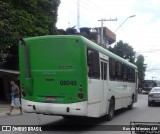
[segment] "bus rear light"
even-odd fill
[[[80,108],[76,108],[76,110],[82,110]]]
[[[81,88],[80,87],[79,92],[83,92],[83,89]]]
[[[78,96],[79,99],[83,99],[83,93],[79,93]]]
[[[33,105],[28,105],[28,107],[31,107]]]

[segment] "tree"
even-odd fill
[[[118,42],[117,43],[113,48],[111,47],[109,47],[109,50],[119,56],[125,59],[129,59],[130,62],[133,63],[135,62],[135,52],[133,48],[133,47],[126,43],[122,43],[124,42],[121,40]]]
[[[146,68],[147,67],[143,65],[145,65],[144,62],[144,56],[143,55],[139,55],[137,58],[136,64],[138,68],[138,75],[139,81],[141,84],[144,80]]]
[[[10,59],[12,54],[9,56],[11,49],[14,49],[13,45],[17,45],[18,43],[19,35],[26,37],[36,36],[47,35],[56,34],[56,29],[55,25],[57,20],[57,9],[60,3],[60,0],[1,0],[0,3],[0,13],[1,11],[0,18],[0,51],[2,56],[2,53],[5,55],[5,61],[9,61],[8,60],[9,57]],[[0,62],[2,61],[2,57],[1,55],[0,58]]]
[[[112,52],[125,59],[129,59],[129,61],[137,66],[138,70],[138,75],[140,83],[142,83],[144,79],[145,75],[146,67],[144,65],[144,57],[143,55],[139,55],[137,58],[136,63],[135,60],[135,52],[133,48],[133,47],[126,43],[122,43],[124,42],[120,40],[113,48],[111,47],[109,47],[109,50]]]

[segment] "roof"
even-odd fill
[[[104,49],[104,48],[89,40],[83,37],[82,38],[82,39],[85,43],[86,45],[104,54],[105,55],[106,55],[112,58],[125,64],[135,69],[138,69],[136,68],[138,67],[133,64],[129,62],[125,59],[124,59],[117,55],[113,53],[106,49]]]
[[[110,50],[105,49],[97,44],[86,38],[82,36],[76,35],[48,35],[46,36],[42,36],[27,38],[25,39],[29,41],[33,40],[49,38],[64,38],[77,39],[81,39],[84,43],[86,45],[104,54],[105,55],[106,55],[123,63],[135,69],[137,69],[137,66],[129,62],[125,59],[124,59],[117,55],[109,51]]]
[[[21,73],[19,71],[13,70],[0,69],[0,72],[6,73],[19,75]]]

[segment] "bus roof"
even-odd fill
[[[101,53],[110,57],[127,65],[137,70],[137,66],[136,66],[133,64],[124,59],[117,55],[113,53],[106,49],[105,49],[102,47],[93,42],[82,36],[74,35],[49,35],[45,36],[41,36],[28,38],[24,39],[28,41],[31,40],[43,39],[50,38],[67,38],[74,39],[72,38],[81,39],[79,40],[83,41],[84,44],[96,50]]]
[[[88,46],[98,51],[99,52],[103,53],[103,54],[108,56],[112,58],[125,64],[137,70],[137,66],[136,66],[133,64],[124,59],[117,55],[104,48],[89,40],[83,37],[81,37],[82,39],[86,44]]]

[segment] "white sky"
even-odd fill
[[[80,0],[80,27],[98,27],[102,26],[98,20],[103,18],[108,19],[112,18],[113,19],[117,18],[117,21],[108,21],[104,22],[104,25],[114,32],[119,26],[127,17],[132,15],[136,15],[135,17],[127,19],[127,21],[123,24],[121,28],[116,31],[116,41],[122,40],[125,43],[127,43],[133,47],[137,54],[142,54],[145,58],[145,63],[147,64],[146,79],[152,79],[160,80],[160,28],[159,30],[160,24],[160,0]],[[66,29],[67,27],[71,27],[77,25],[77,0],[62,0],[58,10],[58,16],[57,27],[60,28]]]

